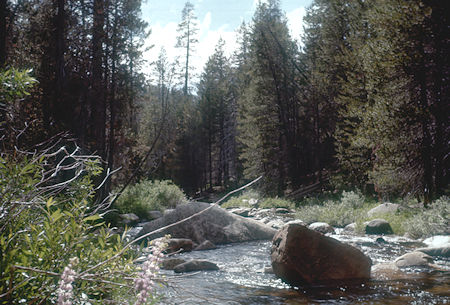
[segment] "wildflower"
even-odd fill
[[[73,288],[72,284],[75,279],[76,273],[74,270],[74,266],[78,263],[78,258],[71,258],[69,264],[65,268],[61,276],[59,283],[59,287],[57,291],[58,294],[57,305],[71,305],[73,296]]]
[[[142,271],[140,272],[138,276],[135,280],[135,289],[138,293],[138,296],[135,305],[140,305],[145,304],[147,300],[150,296],[150,291],[154,284],[152,279],[155,278],[160,268],[160,264],[161,260],[164,256],[163,251],[167,246],[166,238],[163,238],[152,241],[153,246],[152,251],[148,256],[142,267]]]

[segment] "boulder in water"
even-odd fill
[[[211,270],[219,270],[219,267],[214,263],[210,262],[206,260],[192,260],[175,266],[173,270],[177,273],[190,272],[196,271]]]
[[[370,278],[371,260],[355,247],[348,245],[298,224],[291,224],[285,226],[274,236],[271,251],[271,260],[274,273],[285,282],[294,286],[309,284],[325,283],[346,280],[365,280]]]
[[[431,256],[437,256],[446,257],[450,257],[450,246],[445,246],[441,247],[435,247],[419,248],[414,251],[419,251]]]
[[[208,210],[187,220],[156,233],[149,236],[148,239],[154,239],[169,234],[174,238],[188,238],[200,245],[204,240],[208,240],[217,245],[222,244],[255,240],[265,240],[272,239],[276,231],[273,229],[259,222],[252,219],[242,217],[229,212],[218,206],[212,206],[208,203],[194,202],[179,205],[172,211],[164,213],[163,217],[146,223],[139,236],[149,233],[187,218],[208,208]]]
[[[402,268],[406,267],[419,266],[428,266],[433,263],[433,259],[428,255],[422,252],[416,251],[414,251],[401,256],[397,258],[394,262],[396,266]]]
[[[196,246],[192,240],[184,238],[172,238],[168,240],[168,246],[166,250],[167,253],[180,252],[188,252],[192,251],[195,246]]]
[[[365,229],[366,234],[393,234],[393,231],[390,225],[386,220],[382,219],[375,219],[368,222]]]
[[[307,227],[310,229],[318,232],[324,234],[330,233],[334,233],[335,232],[334,228],[330,225],[326,223],[322,222],[316,222],[311,224]]]
[[[174,270],[175,267],[186,262],[186,260],[178,258],[167,258],[162,261],[161,268],[167,270]]]

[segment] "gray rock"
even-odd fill
[[[290,210],[286,208],[276,208],[275,213],[280,214],[287,214],[291,213],[291,210]]]
[[[272,268],[275,274],[284,281],[294,286],[349,280],[364,280],[370,278],[371,260],[355,247],[348,245],[298,224],[291,224],[283,227],[274,237],[272,242],[271,253]]]
[[[399,208],[399,204],[387,203],[383,203],[372,209],[367,212],[367,214],[370,218],[371,216],[384,214],[395,213]]]
[[[148,239],[153,239],[169,234],[174,238],[188,238],[200,245],[204,240],[208,240],[217,245],[222,244],[255,240],[264,240],[271,239],[275,233],[275,230],[259,222],[252,219],[242,217],[231,213],[217,206],[212,206],[208,203],[196,202],[178,205],[175,210],[164,214],[164,216],[146,224],[140,235],[141,236],[185,219],[208,208],[208,210],[194,217],[153,234]]]
[[[175,266],[173,270],[177,273],[191,272],[195,271],[214,270],[219,270],[219,267],[214,263],[204,260],[192,260]]]
[[[269,226],[275,229],[279,229],[283,227],[285,225],[284,221],[283,221],[280,219],[274,219],[270,221],[266,224]]]
[[[296,220],[292,220],[286,223],[285,225],[296,224],[306,226],[308,225],[303,221],[299,219],[294,219]]]
[[[366,234],[393,234],[393,231],[390,225],[386,220],[382,219],[375,219],[366,223],[366,227],[365,230]]]
[[[356,223],[352,223],[350,224],[349,224],[344,227],[344,231],[347,232],[356,232],[356,228],[357,224]]]
[[[195,246],[193,241],[189,239],[183,238],[172,238],[168,240],[168,246],[166,250],[167,253],[180,252],[188,252],[192,251]]]
[[[132,213],[128,213],[126,214],[120,214],[119,217],[120,220],[119,221],[121,224],[130,226],[134,225],[138,223],[140,219],[139,218],[136,214]]]
[[[138,227],[134,227],[127,231],[125,235],[125,241],[127,241],[127,242],[135,239],[140,233],[143,229],[143,227],[137,226]]]
[[[162,261],[161,268],[167,270],[174,270],[175,267],[186,262],[186,260],[178,258],[167,258],[169,259],[165,259]]]
[[[308,227],[309,229],[322,233],[322,234],[333,233],[335,232],[334,228],[328,224],[323,222],[317,222],[310,224]]]
[[[157,219],[163,216],[163,213],[161,211],[155,210],[153,211],[148,211],[147,214],[148,219],[151,220]]]
[[[208,240],[203,241],[201,244],[194,248],[194,251],[209,250],[215,249],[218,247]]]
[[[433,258],[428,255],[422,252],[416,251],[414,251],[401,256],[397,258],[394,262],[395,265],[400,268],[416,266],[428,266],[433,263]]]

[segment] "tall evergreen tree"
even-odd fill
[[[197,18],[194,13],[194,5],[187,0],[183,9],[182,14],[182,19],[178,26],[178,34],[176,47],[181,48],[185,50],[184,65],[184,82],[183,91],[185,96],[187,96],[189,92],[189,79],[192,73],[192,69],[190,65],[190,60],[196,43],[198,43],[198,40],[196,36],[198,32]]]

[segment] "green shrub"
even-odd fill
[[[154,180],[156,181],[145,180],[128,187],[115,203],[114,206],[120,213],[133,213],[142,218],[147,218],[147,211],[157,210],[162,211],[169,208],[173,208],[177,205],[186,201],[186,197],[182,190],[170,181],[166,180],[164,181]]]
[[[4,149],[0,153],[0,304],[57,304],[59,282],[67,272],[69,266],[79,275],[75,278],[65,277],[67,285],[60,285],[67,290],[73,287],[73,297],[68,301],[72,304],[105,304],[105,298],[111,298],[111,290],[120,290],[130,292],[126,286],[131,283],[124,277],[125,273],[132,279],[135,267],[132,263],[133,253],[123,248],[121,237],[117,235],[112,235],[104,224],[101,217],[90,204],[95,192],[92,178],[102,172],[97,159],[68,153],[64,147],[54,154],[49,153],[51,148],[41,148],[48,153],[22,153],[18,149],[8,154]],[[12,69],[0,73],[0,111],[14,111],[10,106],[15,99],[29,95],[28,90],[34,81],[27,73]],[[54,156],[60,152],[66,152],[65,158],[71,155],[72,164],[52,166],[55,162]],[[64,180],[60,172],[72,172],[76,175]]]
[[[444,234],[449,234],[449,216],[450,198],[445,196],[436,200],[430,205],[429,209],[422,210],[417,214],[410,217],[403,222],[404,231],[408,233],[411,237],[415,238],[428,237],[435,235]]]
[[[45,155],[30,159],[24,158],[17,160],[17,155],[13,158],[0,158],[0,193],[4,194],[1,203],[3,216],[0,220],[0,280],[0,293],[5,295],[0,304],[37,303],[56,303],[59,276],[68,265],[71,258],[76,260],[75,271],[80,273],[104,261],[109,261],[97,269],[93,269],[87,278],[77,278],[74,283],[74,300],[80,300],[82,293],[85,297],[85,301],[94,304],[103,304],[103,299],[108,297],[112,288],[117,289],[115,285],[97,284],[102,281],[120,283],[124,283],[123,272],[127,270],[131,277],[133,268],[131,252],[127,251],[121,256],[111,259],[116,254],[124,248],[120,236],[111,234],[104,224],[100,215],[93,213],[89,203],[94,191],[92,180],[93,176],[99,173],[99,162],[92,160],[84,160],[79,165],[84,174],[62,186],[56,185],[41,185],[44,164],[48,164]],[[54,197],[49,196],[55,190]]]
[[[357,231],[361,233],[364,232],[364,222],[369,221],[373,219],[380,218],[384,219],[389,222],[395,235],[401,235],[407,234],[413,238],[422,238],[442,234],[448,234],[449,222],[449,211],[450,201],[449,197],[442,197],[433,202],[428,209],[420,208],[413,208],[405,205],[395,213],[385,214],[376,214],[369,217],[365,213],[357,222]]]
[[[260,199],[260,195],[254,190],[247,190],[242,193],[242,195],[238,196],[232,197],[222,205],[223,208],[227,208],[246,207],[253,207],[255,206],[250,204],[251,200],[256,200],[258,203]]]
[[[259,203],[259,208],[281,208],[294,209],[295,207],[295,203],[291,201],[284,199],[282,199],[277,197],[275,198],[267,198],[261,201],[261,203]]]
[[[325,222],[333,226],[339,227],[343,227],[348,224],[355,222],[366,215],[371,206],[365,203],[365,198],[358,192],[352,192],[354,191],[347,192],[343,191],[340,201],[327,200],[321,205],[307,205],[300,207],[296,215],[296,217],[307,223],[320,222]]]

